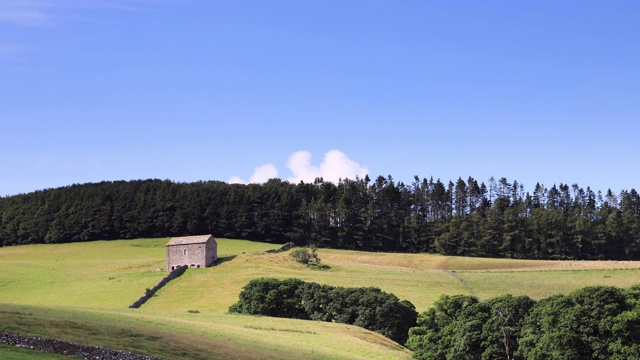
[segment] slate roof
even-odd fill
[[[207,242],[209,238],[212,238],[212,235],[197,235],[199,236],[194,236],[176,237],[172,238],[166,246],[179,245],[196,244],[203,243]]]

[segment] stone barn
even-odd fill
[[[167,270],[171,271],[180,266],[185,265],[191,268],[202,268],[212,266],[217,259],[217,243],[211,234],[196,236],[176,237],[171,239],[167,245]]]

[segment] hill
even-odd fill
[[[235,302],[242,287],[251,279],[265,276],[281,278],[295,277],[303,280],[338,286],[375,286],[412,302],[419,311],[425,311],[442,294],[469,294],[471,290],[482,299],[508,293],[539,299],[557,293],[566,293],[587,285],[613,285],[623,287],[636,283],[640,272],[640,262],[622,261],[542,261],[455,257],[427,254],[378,253],[321,249],[319,253],[322,262],[331,268],[326,271],[311,270],[293,261],[287,253],[261,254],[275,245],[240,240],[218,239],[220,262],[212,268],[191,270],[162,289],[142,309],[132,310],[125,308],[165,275],[165,247],[168,238],[87,242],[51,245],[32,245],[0,248],[0,330],[13,330],[41,336],[60,337],[64,340],[106,345],[119,349],[175,358],[204,358],[212,352],[223,357],[233,353],[236,358],[373,358],[384,359],[409,357],[409,351],[379,335],[356,327],[337,324],[227,314],[228,307]],[[173,349],[164,349],[164,344],[183,344]],[[185,350],[192,343],[194,351]]]
[[[532,193],[525,193],[523,186],[516,181],[490,179],[487,185],[472,179],[445,182],[415,178],[411,184],[397,183],[390,177],[379,177],[372,181],[368,178],[351,180],[345,179],[336,184],[319,179],[315,182],[294,184],[276,179],[260,184],[239,185],[216,182],[175,183],[167,180],[143,180],[91,183],[33,192],[0,199],[0,246],[40,243],[56,243],[113,239],[153,238],[213,232],[218,237],[238,238],[276,243],[313,244],[323,248],[410,253],[434,253],[463,256],[537,259],[640,260],[640,195],[634,190],[603,194],[574,185],[559,184],[548,189],[538,183]]]

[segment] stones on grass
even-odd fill
[[[26,349],[37,350],[49,353],[64,355],[71,357],[80,358],[90,360],[163,360],[157,357],[138,355],[127,352],[119,351],[100,346],[94,346],[82,345],[54,339],[35,337],[29,337],[2,331],[0,334],[0,343]]]
[[[277,253],[289,250],[290,249],[296,245],[292,242],[287,242],[280,247],[275,249],[272,249],[264,250],[263,253]]]

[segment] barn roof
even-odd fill
[[[203,243],[207,242],[210,238],[213,238],[212,235],[197,235],[199,236],[194,236],[176,237],[172,238],[167,245],[167,246],[176,245],[181,245],[194,244]]]

